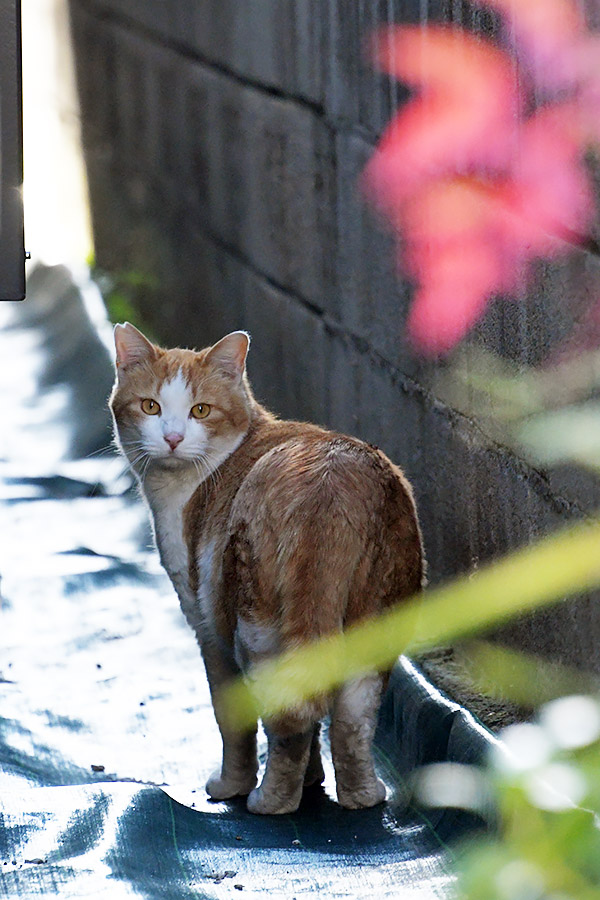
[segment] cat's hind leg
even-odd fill
[[[266,814],[282,814],[295,812],[300,804],[312,745],[314,738],[314,727],[302,733],[288,734],[280,734],[278,728],[266,725],[268,744],[268,755],[266,769],[260,786],[250,793],[247,804],[248,810],[253,813]]]
[[[338,801],[344,807],[353,809],[371,807],[383,801],[386,795],[385,786],[375,773],[372,756],[372,745],[383,680],[379,674],[369,674],[344,685],[335,698],[332,713],[330,732],[331,747],[336,779]]]

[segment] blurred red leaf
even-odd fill
[[[547,94],[570,92],[572,100],[578,100],[578,124],[581,142],[600,141],[600,38],[587,30],[583,8],[572,0],[477,0],[480,4],[496,8],[503,16],[507,34],[516,45],[519,66],[528,74],[537,90]]]
[[[536,84],[547,87],[554,87],[577,80],[579,68],[577,48],[587,39],[583,15],[572,0],[480,0],[481,5],[494,7],[502,14],[508,25],[509,33],[516,41],[521,53],[521,58]]]
[[[519,152],[515,155],[511,168],[511,178],[507,188],[507,203],[514,216],[510,229],[515,239],[530,244],[530,255],[553,255],[559,241],[577,243],[584,237],[592,221],[594,206],[590,182],[582,164],[582,150],[578,125],[578,109],[569,105],[541,109],[523,125],[519,145]],[[557,248],[564,251],[564,246],[560,243]]]
[[[516,32],[537,46],[551,48],[558,50],[585,33],[585,22],[582,14],[572,0],[479,0],[480,4],[497,9],[507,18]]]
[[[458,245],[449,242],[437,248],[431,265],[428,269],[429,277],[423,280],[415,294],[408,321],[409,335],[420,350],[431,355],[444,353],[451,349],[478,320],[483,312],[489,294],[493,291],[501,276],[498,270],[499,260],[492,244],[482,236],[473,235],[470,239],[460,241]],[[421,250],[421,264],[428,249],[424,246]]]
[[[366,178],[381,205],[388,209],[413,191],[418,184],[433,176],[455,171],[470,171],[474,166],[492,170],[504,164],[510,151],[511,128],[519,103],[509,58],[491,44],[457,30],[434,26],[424,29],[413,27],[389,29],[374,40],[375,58],[384,70],[421,90],[418,96],[407,104],[386,130],[366,171]]]
[[[387,128],[363,175],[365,190],[403,238],[403,265],[418,285],[408,323],[413,342],[424,352],[437,354],[449,350],[481,316],[491,295],[516,291],[529,261],[535,257],[556,255],[585,236],[593,216],[593,196],[581,157],[587,126],[583,128],[581,106],[571,102],[555,102],[525,117],[510,54],[473,35],[437,26],[424,29],[397,27],[378,34],[373,44],[377,65],[419,90]],[[512,0],[489,0],[500,11],[524,12],[519,26],[525,36],[539,27],[539,47],[569,48],[582,37],[581,23],[568,0],[531,0],[530,5]]]

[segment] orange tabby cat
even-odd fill
[[[384,676],[373,672],[344,686],[329,697],[310,701],[264,724],[268,739],[268,759],[261,785],[257,788],[256,733],[242,735],[229,731],[219,708],[219,687],[256,662],[359,621],[420,590],[424,578],[421,539],[411,490],[403,474],[381,451],[358,440],[303,423],[278,420],[255,401],[244,370],[250,337],[241,330],[228,335],[212,347],[199,351],[157,348],[130,324],[116,325],[117,377],[111,400],[118,442],[137,477],[152,514],[159,553],[201,647],[223,743],[223,766],[205,785],[214,800],[248,794],[247,808],[254,813],[290,813],[298,808],[304,786],[323,781],[319,744],[319,720],[331,711],[330,737],[339,803],[348,808],[369,807],[385,799],[385,788],[374,772],[371,746]]]

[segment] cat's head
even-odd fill
[[[136,471],[142,475],[150,464],[171,468],[195,462],[200,471],[207,474],[235,450],[248,430],[255,403],[245,376],[245,364],[250,337],[243,331],[230,333],[213,346],[198,352],[180,349],[165,350],[153,344],[131,324],[115,325],[117,379],[110,400],[119,445]]]

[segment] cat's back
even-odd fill
[[[229,530],[245,519],[277,528],[297,516],[306,520],[339,511],[357,528],[374,519],[382,524],[384,519],[400,517],[416,524],[416,512],[411,488],[403,473],[379,449],[356,438],[327,430],[309,423],[268,419],[258,423],[242,444],[220,468],[216,476],[201,484],[188,504],[185,517],[188,532],[194,531],[196,538],[215,530]]]
[[[420,590],[424,576],[421,538],[412,492],[402,473],[380,450],[354,438],[300,423],[275,422],[240,447],[224,467],[218,485],[212,487],[213,501],[206,494],[196,497],[197,514],[188,509],[188,522],[196,514],[198,524],[204,507],[204,515],[190,544],[190,556],[202,561],[202,542],[218,548],[223,561],[219,608],[231,631],[240,615],[257,622],[285,621],[286,640],[294,642],[344,626]]]
[[[411,489],[403,474],[379,449],[352,437],[299,423],[285,423],[291,426],[278,437],[276,433],[241,481],[232,506],[230,521],[232,528],[239,520],[264,519],[264,526],[280,527],[296,519],[296,529],[309,520],[316,528],[329,516],[341,515],[357,529],[371,525],[375,519],[382,525],[386,506],[396,514],[417,521]]]
[[[238,593],[235,613],[260,624],[280,620],[286,646],[342,628],[421,590],[424,574],[422,543],[412,491],[402,472],[378,449],[349,436],[316,429],[305,432],[300,428],[262,455],[245,477],[232,506],[227,528],[229,535],[225,559],[226,572],[244,588]]]

